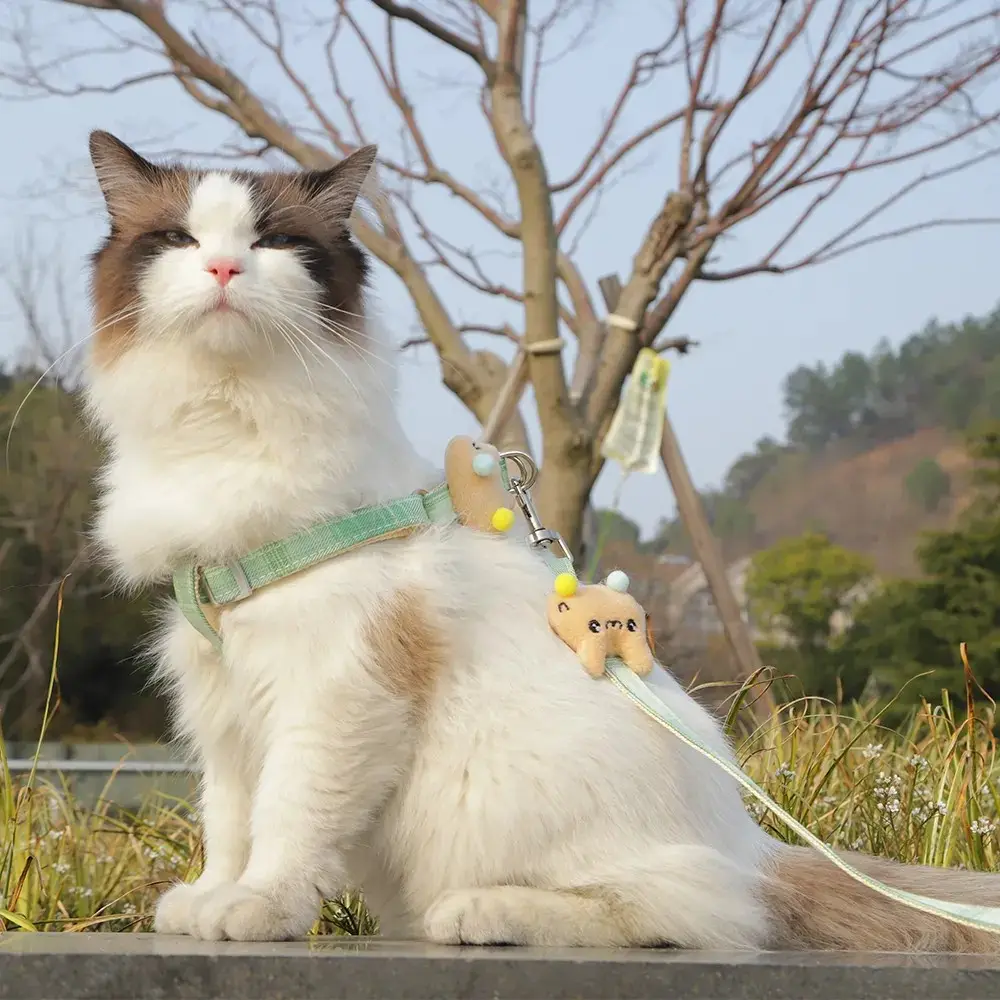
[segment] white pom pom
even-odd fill
[[[487,452],[481,452],[473,458],[472,464],[474,473],[480,477],[487,477],[493,474],[498,465],[493,455]]]
[[[615,591],[621,593],[627,592],[630,582],[629,578],[626,573],[620,570],[615,570],[608,574],[606,581],[606,586]]]

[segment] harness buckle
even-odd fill
[[[238,593],[232,600],[224,603],[233,603],[244,600],[252,596],[254,592],[244,569],[239,560],[233,560],[226,564],[226,567],[232,575]],[[200,565],[195,567],[196,594],[200,602],[217,607],[222,606],[222,602],[217,601],[204,574],[204,569]]]
[[[240,561],[237,559],[227,563],[227,567],[232,575],[235,583],[238,589],[238,594],[235,600],[240,601],[247,599],[253,595],[253,589],[249,581],[245,571]]]
[[[501,458],[516,467],[518,475],[514,476],[508,471],[508,491],[514,498],[529,526],[528,544],[534,548],[545,546],[552,547],[558,545],[566,558],[572,562],[572,556],[564,540],[558,532],[543,525],[531,500],[529,491],[538,478],[538,467],[532,458],[524,452],[515,451],[501,453]]]

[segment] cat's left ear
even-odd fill
[[[343,221],[349,218],[359,196],[365,188],[379,149],[375,144],[360,148],[333,167],[325,170],[308,172],[304,176],[304,184],[311,202],[322,211],[326,217]]]

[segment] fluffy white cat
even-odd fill
[[[608,683],[592,680],[545,623],[552,574],[521,541],[449,526],[361,548],[221,609],[222,655],[173,607],[160,625],[157,667],[172,689],[178,727],[205,766],[202,799],[207,861],[200,879],[165,892],[155,914],[157,930],[208,939],[267,940],[303,935],[316,919],[321,897],[361,887],[388,935],[457,943],[724,948],[863,947],[988,950],[995,940],[900,907],[857,886],[824,860],[769,839],[746,813],[736,784],[651,722]],[[324,518],[434,484],[434,475],[414,454],[393,407],[391,355],[364,316],[365,257],[349,235],[348,218],[375,154],[367,147],[327,172],[278,174],[195,171],[151,164],[106,132],[91,136],[91,153],[112,226],[94,261],[95,329],[87,389],[88,408],[109,446],[95,535],[124,585],[166,581],[183,564],[221,564]],[[993,879],[854,859],[882,877],[916,891],[1000,903]],[[720,755],[730,752],[717,723],[658,665],[649,683]]]

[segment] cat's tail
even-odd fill
[[[857,882],[812,849],[781,844],[764,863],[763,893],[771,920],[771,949],[785,949],[981,953],[1000,953],[1000,934],[972,929],[897,903]],[[937,899],[1000,907],[1000,875],[978,873],[918,865],[906,865],[854,852],[841,852],[843,858],[866,874],[893,887]]]

